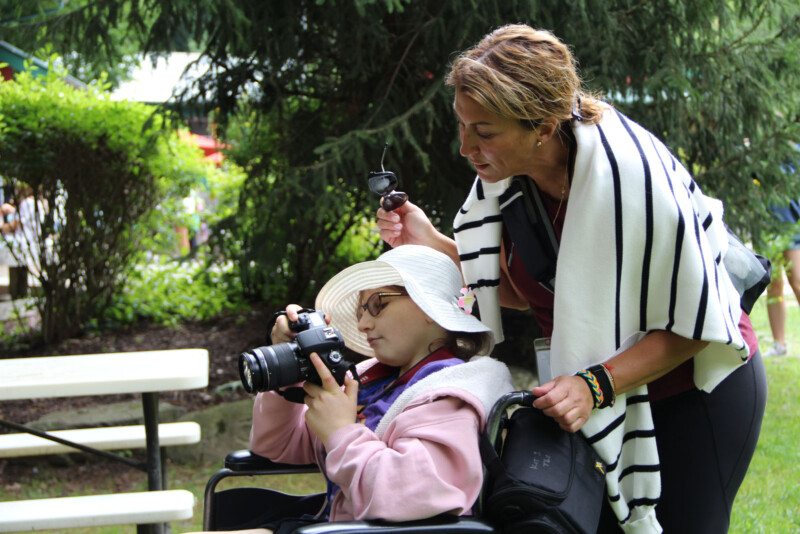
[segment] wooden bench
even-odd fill
[[[9,532],[112,525],[158,523],[190,519],[193,515],[195,496],[187,490],[164,490],[132,493],[27,500],[23,501],[0,502],[0,532]]]
[[[47,433],[56,437],[100,450],[118,450],[146,448],[146,437],[144,424],[131,426],[107,427],[53,431]],[[19,433],[17,434],[0,434],[0,458],[7,458],[79,452],[77,449],[30,434]],[[160,447],[193,444],[200,442],[201,432],[200,427],[196,422],[159,423],[159,443]]]

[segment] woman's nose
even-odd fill
[[[460,154],[465,157],[467,157],[475,152],[477,145],[474,141],[474,136],[469,133],[466,128],[462,128],[459,135],[461,144],[460,149]]]

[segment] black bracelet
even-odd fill
[[[590,367],[589,370],[594,373],[597,377],[604,395],[604,401],[598,405],[598,408],[603,408],[613,406],[616,399],[616,394],[614,384],[613,384],[609,373],[607,369],[604,365],[601,364]]]
[[[601,409],[607,407],[613,406],[616,398],[615,388],[608,370],[604,365],[594,365],[575,374],[580,377],[586,382],[592,393],[594,403],[593,407]]]

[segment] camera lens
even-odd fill
[[[295,357],[296,343],[290,342],[269,346],[260,347],[241,354],[239,361],[239,372],[242,383],[246,391],[250,393],[273,390],[299,382],[307,378],[308,374],[308,367]]]
[[[239,365],[240,378],[244,387],[247,392],[251,393],[255,391],[253,382],[252,369],[254,363],[252,355],[245,353],[240,356]]]

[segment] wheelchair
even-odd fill
[[[246,450],[231,452],[225,459],[223,468],[212,475],[206,486],[204,497],[204,531],[237,530],[254,518],[252,513],[263,508],[263,503],[267,501],[283,510],[291,510],[299,504],[304,510],[318,510],[324,505],[325,493],[303,496],[290,495],[265,488],[248,487],[217,490],[218,483],[228,477],[306,473],[320,472],[316,464],[302,465],[279,464]],[[500,532],[488,522],[481,518],[481,496],[473,507],[474,516],[456,516],[445,514],[422,520],[402,522],[391,522],[379,520],[344,521],[318,523],[302,526],[294,530],[294,534],[447,534],[495,534]],[[490,412],[485,430],[489,439],[501,454],[500,428],[509,409],[518,405],[531,405],[533,398],[529,391],[514,391],[506,394],[497,401]],[[288,512],[284,516],[289,517],[296,514]]]

